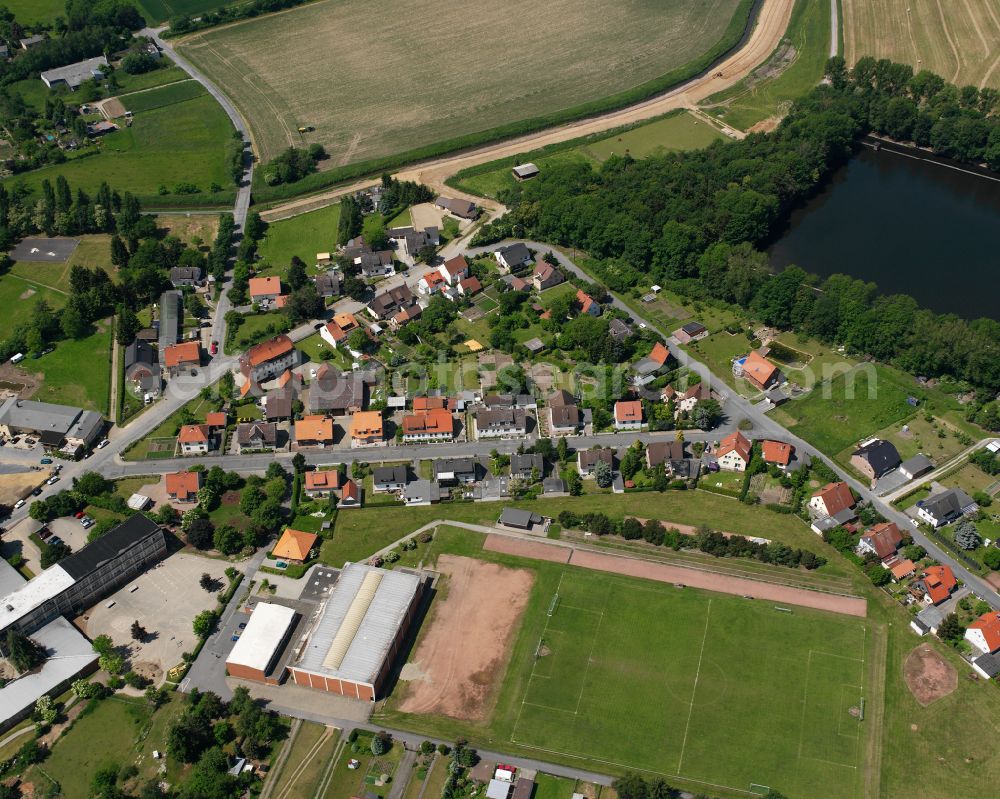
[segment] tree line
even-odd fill
[[[515,185],[499,195],[511,212],[482,229],[474,243],[487,243],[509,237],[532,237],[585,250],[596,259],[594,272],[610,289],[621,292],[658,282],[693,300],[715,299],[738,305],[770,326],[801,331],[829,344],[841,344],[852,353],[884,360],[921,376],[952,376],[993,392],[1000,390],[1000,323],[990,319],[969,320],[920,308],[910,295],[881,295],[875,284],[842,275],[822,279],[794,266],[772,276],[763,248],[774,238],[791,213],[853,155],[863,134],[888,128],[888,108],[903,105],[917,109],[912,135],[930,125],[930,143],[952,157],[994,162],[994,148],[1000,154],[1000,125],[994,116],[998,94],[992,90],[957,89],[934,75],[883,61],[862,60],[852,71],[837,58],[828,62],[829,83],[817,87],[795,103],[777,130],[770,134],[752,134],[740,141],[719,142],[701,150],[634,159],[628,156],[610,158],[597,170],[584,163],[552,163],[534,180]]]

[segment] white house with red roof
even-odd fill
[[[812,495],[808,504],[809,508],[816,513],[822,516],[836,517],[844,512],[853,508],[855,504],[854,496],[846,482],[833,482],[824,486]]]
[[[449,286],[453,286],[465,278],[469,277],[469,265],[464,256],[459,255],[447,260],[438,267],[440,273]]]
[[[616,430],[636,430],[641,429],[643,422],[643,409],[642,402],[638,400],[620,400],[615,403],[614,410],[614,421]]]
[[[1000,612],[992,610],[970,624],[966,630],[965,637],[972,645],[984,653],[996,653],[1000,648]]]
[[[868,554],[873,554],[881,561],[885,561],[895,556],[903,540],[903,535],[895,522],[885,522],[873,526],[862,535],[856,548],[856,553],[863,557]]]
[[[721,439],[716,455],[720,469],[739,472],[745,471],[750,462],[752,446],[751,441],[737,431]]]

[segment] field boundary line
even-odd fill
[[[701,645],[699,656],[688,715],[684,733],[677,771],[680,776],[686,746],[686,742],[688,735],[693,712],[700,675],[704,651],[707,641],[709,628],[712,600],[709,599],[706,613],[705,628]]]
[[[600,616],[593,634],[591,648],[584,671],[577,703],[576,708],[573,712],[574,717],[578,716],[586,686],[586,682],[589,672],[598,640],[600,631],[605,617],[605,611],[608,605],[610,598],[610,590],[606,595],[604,606],[600,612]]]

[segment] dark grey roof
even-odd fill
[[[655,466],[670,461],[677,460],[681,460],[685,457],[684,448],[684,442],[673,440],[675,441],[662,441],[652,442],[647,445],[647,463],[651,466]]]
[[[277,438],[277,428],[274,423],[266,422],[240,423],[237,428],[237,441],[241,446],[249,444],[256,438],[262,439],[263,443],[269,445],[275,445]]]
[[[564,480],[558,477],[549,477],[542,480],[543,493],[549,494],[552,493],[567,493],[567,486]]]
[[[706,330],[705,326],[698,322],[690,322],[684,325],[683,325],[681,329],[690,336],[698,335]]]
[[[950,488],[923,501],[922,508],[936,518],[943,519],[957,516],[963,513],[965,509],[975,505],[975,501],[959,488]]]
[[[174,283],[187,280],[196,281],[201,280],[202,272],[201,267],[173,267],[170,271],[170,280]]]
[[[361,376],[357,373],[342,374],[332,369],[320,373],[311,383],[308,400],[308,407],[311,411],[347,410],[353,407],[360,408],[364,407],[365,393],[365,383]]]
[[[148,342],[137,338],[126,347],[124,357],[124,367],[126,371],[137,363],[144,363],[153,365],[157,363],[157,352],[152,348]]]
[[[434,461],[434,473],[435,477],[444,472],[460,474],[475,474],[477,466],[476,461],[472,458],[453,458],[451,459],[439,459]]]
[[[315,285],[317,293],[321,296],[335,296],[341,292],[341,280],[339,275],[335,272],[331,272],[326,274],[320,275],[315,278]]]
[[[530,263],[533,259],[531,253],[525,244],[519,242],[509,246],[501,248],[499,251],[508,265],[512,267]]]
[[[399,483],[406,484],[408,480],[408,470],[406,465],[397,465],[393,466],[388,466],[376,467],[373,471],[373,482],[376,484],[394,484]]]
[[[900,464],[900,470],[909,474],[916,476],[924,473],[934,467],[933,463],[924,453],[919,453]]]
[[[479,430],[502,429],[523,429],[526,424],[526,412],[521,408],[498,408],[494,409],[481,409],[476,412],[476,423]]]
[[[532,512],[515,508],[506,507],[501,511],[500,523],[511,526],[527,528],[534,524],[540,524],[543,520],[541,516]]]
[[[891,442],[884,440],[873,440],[855,451],[851,455],[863,458],[873,468],[876,479],[899,466],[901,460],[898,452]]]
[[[537,468],[541,474],[544,470],[544,460],[542,454],[532,453],[527,453],[523,454],[513,453],[511,457],[510,465],[512,474],[523,473],[530,473],[533,469]]]
[[[972,660],[976,666],[992,678],[1000,674],[1000,654],[984,654]]]
[[[96,570],[102,565],[141,543],[154,534],[162,534],[158,525],[141,513],[128,518],[101,537],[90,543],[78,552],[59,561],[59,566],[65,570],[70,576],[79,581]]]

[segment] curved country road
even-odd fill
[[[769,57],[785,34],[795,0],[763,0],[754,29],[740,48],[725,58],[707,74],[683,83],[665,93],[625,108],[440,158],[404,167],[396,173],[396,178],[421,182],[437,191],[469,199],[492,211],[500,210],[501,206],[493,201],[464,194],[445,185],[445,180],[465,168],[530,151],[546,146],[660,116],[672,110],[691,108],[711,95],[735,85]],[[322,193],[287,202],[261,214],[266,221],[275,221],[324,206],[340,197],[372,184],[374,180],[368,179]]]

